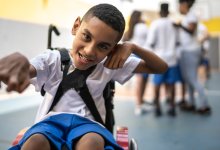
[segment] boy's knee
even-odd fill
[[[27,140],[22,147],[22,149],[26,149],[28,147],[32,147],[34,149],[41,148],[46,149],[50,149],[50,145],[49,141],[44,135],[40,134],[35,134],[31,136],[30,136]]]
[[[80,139],[77,143],[75,147],[76,150],[85,149],[85,150],[87,149],[100,150],[104,149],[104,140],[102,136],[96,133],[88,133],[86,134],[80,138]]]

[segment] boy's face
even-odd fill
[[[87,18],[86,20],[81,21],[79,17],[76,20],[72,29],[72,34],[75,35],[74,42],[73,40],[71,55],[73,58],[74,63],[75,67],[81,70],[84,70],[92,66],[97,64],[103,60],[114,48],[118,41],[119,34],[120,33],[115,30],[96,17]]]
[[[188,6],[187,2],[181,2],[179,5],[179,9],[180,13],[184,15],[185,14],[188,12]]]

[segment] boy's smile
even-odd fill
[[[85,64],[93,61],[93,59],[87,58],[88,57],[83,55],[79,52],[78,51],[79,58],[81,58],[78,60],[82,61],[80,62]]]
[[[96,17],[93,16],[81,21],[80,18],[77,18],[72,29],[72,34],[76,36],[75,37],[73,43],[71,53],[72,59],[73,57],[74,65],[79,69],[84,70],[100,62],[113,50],[115,45],[117,44],[118,40],[119,33],[115,30]]]

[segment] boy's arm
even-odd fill
[[[36,71],[34,67],[30,64],[27,58],[23,55],[17,52],[7,56],[0,59],[0,83],[1,81],[4,82],[7,86],[7,90],[8,92],[12,91],[16,91],[20,93],[24,91],[28,86],[30,83],[30,78],[32,78],[36,76]]]
[[[177,27],[181,28],[188,33],[192,35],[193,35],[196,29],[197,25],[197,23],[191,23],[187,26],[189,27],[185,27],[180,23],[173,23],[174,26]]]
[[[166,72],[166,71],[168,67],[167,63],[164,61],[158,56],[152,52],[141,47],[137,45],[133,44],[132,49],[133,49],[133,53],[140,57],[142,59],[141,61],[134,71],[136,73],[152,73],[157,74]]]
[[[125,62],[130,55],[132,53],[133,53],[139,56],[142,60],[134,71],[134,73],[163,73],[167,70],[168,66],[167,65],[162,59],[152,52],[149,51],[137,45],[130,42],[126,42],[122,44],[118,44],[115,49],[108,57],[108,58],[105,63],[105,67],[112,69],[122,68]]]

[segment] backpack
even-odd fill
[[[95,68],[96,66],[91,67],[85,71],[84,72],[80,71],[76,72],[74,70],[73,76],[77,77],[77,79],[72,81],[73,77],[68,77],[72,75],[67,74],[70,64],[70,57],[67,49],[63,48],[59,48],[61,49],[55,49],[60,52],[61,58],[61,68],[63,72],[63,78],[60,84],[56,93],[53,101],[50,107],[48,112],[53,109],[53,108],[58,102],[64,93],[71,88],[75,88],[75,89],[79,94],[95,119],[95,120],[103,125],[113,134],[113,130],[115,122],[113,111],[114,106],[113,103],[113,99],[115,86],[114,81],[110,81],[107,83],[105,88],[103,92],[103,97],[105,101],[106,117],[105,124],[101,118],[101,116],[98,111],[86,84],[86,79],[92,72]],[[44,84],[41,89],[41,95],[43,96],[45,95]]]

